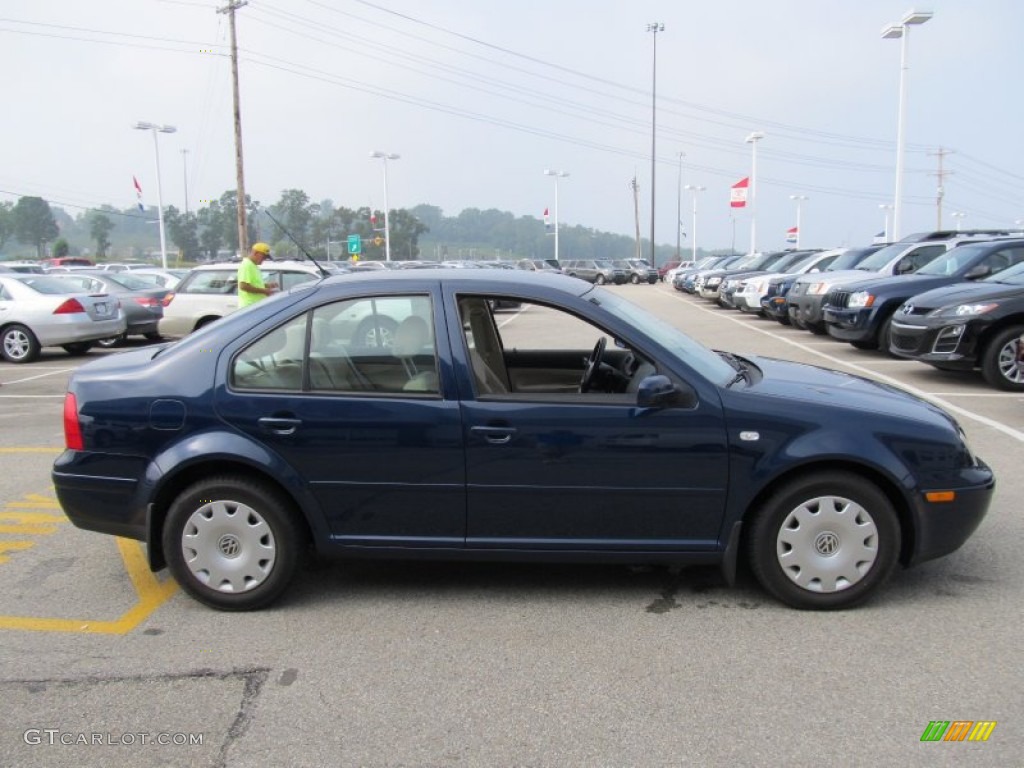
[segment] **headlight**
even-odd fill
[[[861,308],[868,308],[872,306],[875,298],[873,295],[866,291],[861,291],[850,295],[848,302],[847,307],[852,309]]]
[[[985,303],[983,304],[965,304],[940,308],[928,314],[932,317],[972,317],[992,311],[998,307],[998,303]]]
[[[830,284],[826,282],[820,282],[816,283],[811,283],[808,287],[806,293],[810,295],[822,295],[827,293],[830,288]]]

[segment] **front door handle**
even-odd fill
[[[501,445],[509,443],[516,432],[516,428],[510,427],[476,426],[470,429],[472,434],[481,436],[488,444]]]
[[[281,436],[293,435],[302,423],[301,419],[284,417],[263,417],[258,420],[259,427],[265,432]]]

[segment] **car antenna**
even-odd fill
[[[327,277],[331,276],[329,272],[305,249],[302,245],[270,212],[267,208],[263,208],[263,211],[275,224],[299,249],[318,269],[323,277]]]

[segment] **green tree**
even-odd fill
[[[229,210],[230,216],[226,216],[222,208],[220,200],[213,200],[197,213],[197,223],[200,228],[199,237],[200,252],[205,255],[208,260],[216,260],[218,252],[225,241],[225,233],[230,229],[225,224],[224,219],[228,217],[234,226],[235,240],[237,244],[237,235],[236,212],[234,206],[234,197],[232,197],[231,206]]]
[[[187,261],[198,261],[200,254],[200,247],[199,226],[196,214],[192,213],[183,214],[175,206],[169,206],[165,212],[165,220],[170,238],[177,247],[182,258]]]
[[[102,213],[92,213],[89,219],[89,229],[90,237],[96,242],[96,255],[98,259],[105,259],[111,244],[109,236],[115,226],[111,219]]]
[[[45,251],[45,244],[55,239],[59,233],[57,223],[48,203],[40,197],[23,197],[18,200],[12,211],[14,219],[14,235],[21,242],[35,247],[37,258],[43,258]]]
[[[68,256],[70,251],[70,247],[68,241],[62,237],[56,240],[53,245],[52,254],[54,258],[62,258]]]
[[[14,234],[13,203],[9,202],[0,203],[0,248],[1,250]]]

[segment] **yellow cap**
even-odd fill
[[[267,255],[270,255],[271,250],[269,244],[262,242],[256,242],[252,247],[253,251]]]

